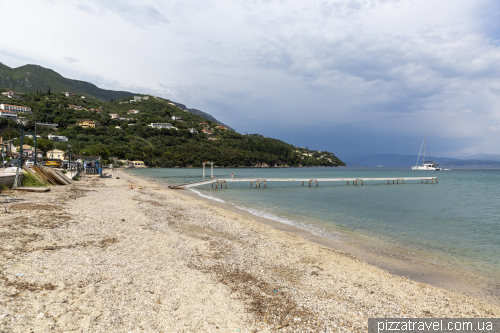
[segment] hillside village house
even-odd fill
[[[68,92],[66,92],[65,95],[67,97],[75,96],[76,95]]]
[[[113,119],[118,119],[119,117],[120,116],[116,113],[112,113],[110,115],[112,120]]]
[[[64,136],[61,136],[49,134],[48,137],[49,140],[56,141],[56,142],[63,141],[68,141],[68,138]]]
[[[88,111],[92,111],[97,113],[100,114],[103,112],[99,109],[88,109]]]
[[[182,117],[172,116],[171,118],[176,121],[181,121],[182,123],[183,119]]]
[[[96,126],[95,127],[95,122],[93,121],[84,121],[80,123],[79,122],[79,126],[80,126],[84,128],[95,128]]]
[[[16,93],[12,91],[5,91],[7,92],[2,92],[2,94],[0,95],[10,98],[20,99],[21,97]]]
[[[65,152],[61,150],[57,149],[52,149],[54,150],[49,151],[46,153],[46,157],[49,159],[57,159],[62,161],[64,158]]]
[[[189,131],[192,133],[198,133],[198,131],[194,128],[189,128]]]
[[[4,118],[13,119],[17,119],[17,113],[12,111],[0,110],[0,117]]]
[[[87,97],[85,96],[81,96],[82,99],[87,99]]]
[[[209,124],[207,123],[199,123],[199,125],[206,129],[209,128]]]
[[[77,110],[81,110],[85,109],[81,106],[73,105],[69,105],[68,109],[69,108]]]
[[[227,128],[223,126],[217,126],[216,128],[218,129],[227,130]]]
[[[23,156],[28,157],[30,158],[34,156],[34,148],[29,145],[23,145],[23,150],[22,148]],[[20,148],[20,146],[18,146],[14,148],[17,150],[15,151],[19,152],[21,151]]]
[[[130,169],[130,167],[133,168],[142,168],[146,167],[143,161],[130,161],[132,162],[128,162],[127,165]]]
[[[202,133],[204,133],[208,135],[212,135],[214,133],[208,129],[204,129],[206,128],[202,129]]]
[[[127,111],[127,114],[137,114],[141,111],[137,110],[131,110]]]
[[[178,129],[174,127],[173,128],[172,124],[168,123],[150,123],[152,124],[148,125],[150,127],[160,129],[165,129],[163,128],[170,129]]]
[[[0,109],[2,110],[14,112],[19,113],[31,113],[31,109],[28,107],[14,105],[6,104],[0,104]]]

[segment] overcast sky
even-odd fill
[[[496,0],[304,0],[181,0],[0,0],[3,31],[0,41],[0,62],[11,67],[34,64],[53,69],[65,77],[89,81],[103,88],[155,94],[207,112],[242,133],[258,133],[311,149],[332,151],[340,157],[373,153],[418,154],[425,130],[428,134],[428,149],[432,155],[455,157],[484,153],[500,154],[500,2]]]

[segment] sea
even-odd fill
[[[214,175],[218,178],[229,178],[233,172],[235,178],[302,178],[319,179],[319,185],[299,182],[268,182],[258,188],[250,187],[250,182],[230,182],[225,189],[213,189],[209,184],[189,190],[200,196],[228,204],[256,215],[305,229],[320,236],[341,240],[347,238],[402,256],[465,271],[500,282],[500,169],[453,169],[449,171],[413,171],[409,168],[375,168],[344,167],[340,168],[214,168]],[[148,168],[127,170],[130,174],[171,185],[182,184],[202,180],[202,168]],[[321,178],[377,178],[422,177],[438,177],[438,183],[415,181],[388,185],[386,181],[368,181],[354,185],[343,182],[321,182]],[[206,179],[210,179],[210,168],[206,168]]]

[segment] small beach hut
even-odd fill
[[[101,156],[88,156],[84,155],[72,154],[72,158],[76,160],[80,159],[83,163],[83,170],[84,174],[97,174],[102,175],[102,161]]]

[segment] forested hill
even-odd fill
[[[38,65],[27,65],[16,68],[12,68],[0,63],[0,90],[12,90],[20,93],[39,92],[46,92],[50,89],[52,93],[59,92],[70,92],[76,95],[82,95],[95,98],[107,102],[114,100],[122,99],[136,94],[131,92],[107,90],[99,88],[93,84],[83,81],[65,78],[56,72]],[[228,126],[219,121],[209,114],[196,109],[189,109],[183,104],[173,102],[178,106],[192,113],[200,115],[207,119],[226,127]]]
[[[272,166],[276,167],[295,166],[341,166],[345,164],[330,152],[321,152],[295,147],[282,141],[257,135],[243,135],[224,128],[201,116],[187,112],[170,101],[157,97],[141,95],[141,101],[130,102],[134,97],[130,96],[111,102],[106,102],[93,98],[84,99],[79,96],[66,96],[62,93],[31,93],[21,94],[21,99],[13,100],[6,97],[0,97],[0,103],[21,103],[32,108],[37,122],[60,124],[57,131],[45,127],[37,126],[38,133],[43,138],[38,141],[39,150],[45,151],[55,148],[68,152],[68,143],[71,144],[73,152],[85,155],[100,155],[106,163],[112,157],[130,160],[143,160],[148,166],[157,167],[200,167],[204,161],[213,161],[216,166]],[[14,131],[19,127],[12,121],[1,117],[0,130],[4,139],[9,137],[9,126],[11,139],[20,136]],[[53,142],[46,139],[50,133],[69,137],[69,142]],[[159,129],[150,127],[151,123],[170,123],[175,129]],[[84,128],[78,125],[84,121],[94,121],[96,128]],[[30,121],[28,125],[28,131],[34,131],[34,122]],[[112,119],[111,114],[118,114],[120,119]],[[182,120],[173,120],[172,116],[182,118]]]
[[[130,92],[107,90],[99,88],[93,84],[83,81],[65,78],[53,70],[36,65],[26,65],[14,69],[0,63],[0,89],[7,90],[11,90],[22,93],[37,92],[38,90],[47,92],[50,87],[52,92],[71,92],[75,94],[83,95],[96,98],[105,101],[120,99],[134,94]]]

